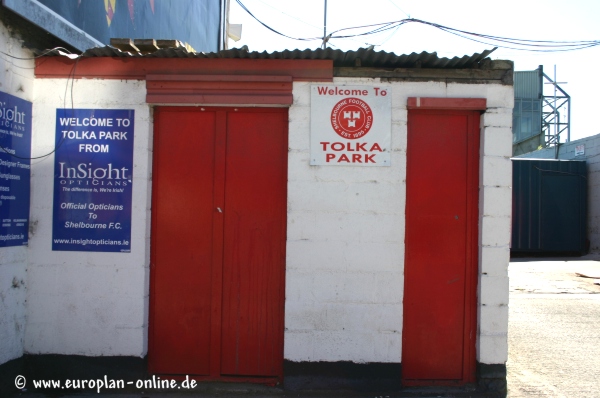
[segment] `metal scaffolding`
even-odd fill
[[[542,95],[542,134],[544,135],[546,147],[558,147],[558,144],[570,141],[570,123],[571,97],[561,88],[559,84],[566,84],[566,82],[557,82],[556,75],[556,66],[554,66],[554,79],[550,78],[546,73],[542,73],[545,80],[544,84],[549,84],[553,86],[553,95]],[[566,132],[566,137],[562,134]]]

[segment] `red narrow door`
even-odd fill
[[[214,379],[244,376],[252,378],[277,378],[282,376],[287,166],[287,109],[233,109],[161,108],[155,112],[155,131],[153,193],[151,320],[149,354],[150,370],[155,373],[188,374]]]
[[[228,131],[225,194],[224,256],[223,283],[222,373],[229,375],[248,375],[275,376],[282,373],[284,277],[286,223],[287,149],[287,134],[282,134],[287,128],[287,114],[285,110],[263,113],[240,111],[228,114],[227,125]]]
[[[151,372],[205,375],[209,374],[209,356],[211,344],[211,280],[213,244],[212,239],[214,213],[213,208],[213,181],[215,158],[216,116],[215,112],[190,112],[184,109],[157,109],[155,113],[155,128],[152,213],[153,217],[152,233],[151,302],[151,321],[149,355]]]
[[[432,111],[410,110],[408,119],[406,237],[402,370],[404,384],[454,384],[474,381],[475,307],[475,281],[477,265],[478,171],[479,139],[479,113],[463,111]]]

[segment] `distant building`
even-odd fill
[[[515,96],[513,114],[513,156],[517,156],[543,148],[554,146],[558,143],[570,142],[570,97],[554,80],[544,73],[542,65],[538,69],[531,71],[520,71],[514,72],[514,90]],[[552,93],[549,88],[553,88]]]
[[[513,155],[518,155],[536,150],[544,144],[541,125],[542,117],[543,73],[541,68],[533,71],[519,71],[514,73],[514,84],[515,96],[513,112]]]

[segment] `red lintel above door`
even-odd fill
[[[160,75],[147,75],[146,80],[147,95],[146,99],[147,103],[160,104],[204,104],[208,105],[229,104],[291,105],[293,101],[292,90],[292,76],[237,75],[172,75],[162,74]]]

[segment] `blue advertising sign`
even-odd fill
[[[0,247],[27,245],[28,241],[30,194],[30,165],[31,137],[32,103],[6,93],[0,92],[0,221]]]
[[[197,52],[216,52],[224,47],[223,34],[226,2],[219,0],[178,0],[174,1],[154,0],[88,0],[84,1],[52,0],[1,0],[2,5],[42,28],[62,40],[83,51],[102,44],[108,45],[111,38],[141,38],[174,39],[189,43]]]
[[[130,252],[131,246],[132,185],[134,125],[134,110],[57,109],[56,124],[56,144],[54,178],[54,194],[52,250],[59,251]]]

